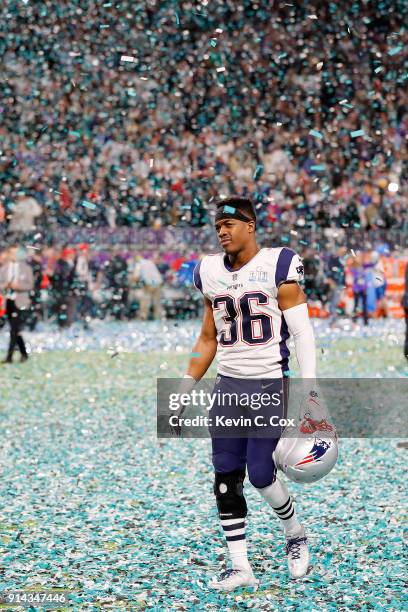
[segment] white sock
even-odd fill
[[[247,556],[247,547],[245,531],[245,518],[238,518],[236,519],[222,519],[221,522],[226,538],[233,569],[243,569],[252,571]]]
[[[257,489],[261,495],[268,503],[281,521],[285,535],[288,538],[299,536],[303,533],[302,527],[297,518],[293,502],[284,483],[277,478],[271,485],[262,489]]]

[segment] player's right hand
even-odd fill
[[[181,437],[181,425],[179,424],[170,424],[170,428],[171,434],[174,437]],[[186,407],[182,407],[176,411],[172,413],[172,421],[173,423],[176,419],[175,417],[179,418],[184,412]]]
[[[197,381],[189,375],[185,375],[180,384],[177,392],[179,396],[181,395],[190,393],[194,387]],[[170,430],[172,436],[177,437],[181,437],[181,424],[169,424]],[[179,417],[181,417],[185,411],[186,407],[181,405],[179,408],[171,413],[172,422],[177,421]]]

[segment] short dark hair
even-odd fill
[[[236,209],[240,212],[249,217],[256,222],[256,214],[255,209],[252,202],[249,198],[237,196],[231,196],[221,200],[219,200],[215,203],[217,208],[217,213],[220,208],[227,206]]]

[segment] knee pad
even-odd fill
[[[220,518],[242,518],[247,516],[247,506],[243,491],[243,484],[245,477],[245,470],[237,470],[226,473],[215,472],[214,492]]]

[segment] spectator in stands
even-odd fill
[[[375,289],[376,307],[381,309],[381,313],[384,318],[388,318],[388,304],[386,296],[387,282],[385,276],[384,267],[381,261],[380,256],[378,252],[374,251],[372,254],[373,278],[374,287]]]
[[[6,252],[5,261],[0,269],[0,290],[4,291],[6,302],[6,313],[10,327],[10,339],[6,358],[4,359],[3,364],[12,364],[14,351],[18,347],[21,354],[21,362],[28,361],[28,355],[22,334],[22,330],[24,323],[24,317],[30,305],[30,292],[33,286],[33,280],[31,268],[24,260],[24,250],[21,255],[18,245],[10,245]]]
[[[134,283],[140,283],[142,290],[140,297],[140,305],[139,316],[140,320],[144,321],[148,319],[151,307],[153,307],[153,319],[163,319],[163,314],[161,300],[162,286],[163,282],[162,277],[154,261],[150,259],[140,257],[136,259],[134,267],[132,271],[131,281]]]
[[[305,293],[309,300],[315,300],[319,298],[319,288],[320,282],[321,262],[319,256],[312,248],[307,248],[302,258],[304,267],[304,279]]]
[[[26,195],[25,191],[17,193],[17,200],[12,209],[9,230],[13,233],[28,233],[34,231],[36,226],[36,219],[42,214],[42,208],[34,197]]]
[[[77,301],[78,299],[77,310],[78,318],[83,321],[85,330],[89,328],[89,322],[94,306],[91,292],[92,286],[92,276],[89,264],[90,256],[88,243],[81,243],[78,248],[78,250],[75,265],[75,269],[77,280]]]
[[[330,325],[333,326],[337,315],[337,310],[343,290],[345,286],[345,258],[347,251],[346,246],[338,246],[334,254],[330,254],[327,263],[327,271],[326,276],[329,287],[329,294],[328,299],[329,303]]]
[[[54,309],[59,327],[63,328],[71,326],[74,320],[77,303],[77,286],[76,263],[76,253],[75,249],[67,247],[63,249],[59,258],[56,262],[55,268],[52,273],[51,279],[54,303]]]
[[[368,286],[367,283],[367,271],[363,264],[362,254],[358,254],[353,259],[351,266],[352,280],[352,286],[354,298],[354,310],[353,317],[355,321],[358,316],[359,303],[361,302],[364,324],[366,327],[368,324],[367,291]]]
[[[120,247],[113,247],[111,251],[112,256],[105,269],[105,273],[108,286],[112,291],[112,301],[111,305],[112,311],[116,319],[123,320],[127,313],[129,291],[128,270],[128,265]]]
[[[43,318],[42,307],[43,307],[41,299],[41,292],[43,277],[43,254],[40,248],[37,247],[32,250],[31,257],[29,258],[28,263],[31,267],[33,278],[33,287],[30,293],[31,303],[27,324],[30,331],[34,331],[39,320]]]
[[[408,262],[405,269],[405,282],[404,293],[402,299],[402,305],[404,309],[405,317],[405,324],[406,328],[405,331],[404,354],[408,361]]]

